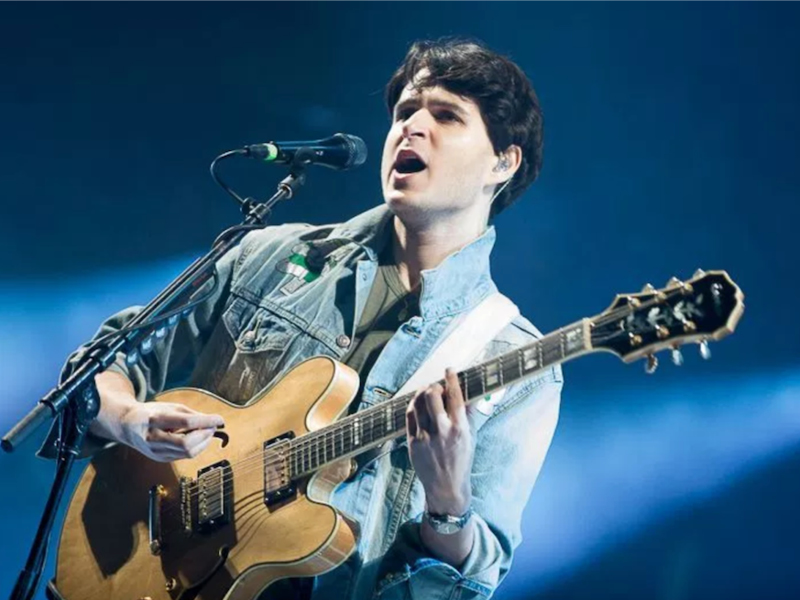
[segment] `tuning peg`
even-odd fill
[[[692,278],[696,278],[704,276],[706,274],[704,270],[698,268],[694,273]]]
[[[703,340],[700,344],[700,353],[701,357],[705,360],[709,360],[711,357],[711,352],[707,340]]]
[[[653,354],[648,354],[646,358],[645,372],[648,374],[654,374],[658,367],[658,358]]]
[[[675,366],[683,366],[684,360],[682,353],[679,348],[676,346],[671,349],[671,355],[672,361]]]
[[[682,286],[683,282],[679,279],[678,278],[673,276],[669,280],[666,285],[666,287],[671,289],[674,288]]]
[[[648,283],[642,288],[642,292],[645,293],[650,293],[655,292],[655,288],[652,284]]]
[[[637,308],[641,305],[641,301],[639,299],[632,296],[627,296],[625,300],[629,306],[633,308]]]

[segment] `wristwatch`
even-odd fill
[[[460,516],[455,516],[447,514],[434,514],[425,510],[424,517],[435,532],[442,534],[453,534],[464,528],[469,521],[473,513],[471,505],[464,514]]]

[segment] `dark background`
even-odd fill
[[[314,139],[342,130],[365,138],[371,157],[362,169],[342,174],[316,168],[300,196],[275,210],[274,221],[339,222],[380,202],[379,158],[388,123],[381,89],[413,39],[455,34],[477,37],[517,61],[530,76],[541,98],[546,124],[545,164],[541,179],[499,219],[493,271],[499,286],[545,332],[604,309],[616,293],[636,291],[647,281],[660,287],[672,274],[687,279],[697,267],[727,270],[747,295],[747,311],[735,335],[712,348],[714,359],[704,363],[691,351],[680,369],[666,363],[653,379],[605,354],[567,365],[560,428],[524,519],[525,540],[498,598],[729,598],[800,598],[800,386],[797,302],[800,130],[800,8],[795,4],[546,4],[450,3],[76,4],[0,4],[0,379],[0,426],[5,432],[54,382],[62,357],[92,333],[104,316],[128,304],[144,303],[225,226],[237,221],[236,207],[206,175],[211,158],[225,150],[265,140]],[[0,551],[0,594],[10,588],[33,535],[53,466],[32,457],[33,440],[14,455],[0,457],[5,540]],[[224,175],[240,193],[266,198],[282,171],[242,161],[223,166]]]

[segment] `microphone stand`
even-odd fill
[[[279,183],[277,192],[262,204],[248,200],[241,206],[246,218],[241,226],[232,228],[221,235],[207,254],[193,262],[134,318],[126,328],[133,331],[121,332],[88,353],[71,375],[40,399],[36,406],[3,437],[1,442],[3,450],[10,452],[43,423],[61,417],[56,475],[25,566],[19,575],[9,600],[31,600],[37,588],[45,562],[46,551],[56,512],[62,498],[67,480],[75,459],[78,455],[85,435],[99,411],[100,401],[94,377],[108,368],[115,361],[117,352],[130,352],[156,327],[147,325],[182,302],[191,301],[191,296],[213,277],[215,264],[224,254],[237,245],[243,236],[252,229],[265,227],[271,208],[279,201],[292,198],[305,181],[305,168],[308,162],[299,151],[300,158],[291,165],[291,173]],[[48,586],[48,591],[60,597],[52,581]]]

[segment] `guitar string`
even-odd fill
[[[365,451],[372,448],[377,440],[388,436],[400,437],[405,420],[405,409],[415,394],[408,394],[390,401],[395,405],[379,405],[347,417],[320,430],[310,432],[288,443],[289,452],[285,457],[275,456],[267,460],[265,456],[266,448],[228,466],[222,480],[223,485],[234,478],[234,465],[237,475],[243,475],[257,466],[266,470],[288,466],[290,480],[299,479],[356,450]],[[568,358],[561,347],[561,333],[576,325],[570,325],[546,336],[534,343],[497,358],[500,387],[506,386],[504,373],[509,369],[512,382],[536,372],[553,363],[546,359],[529,373],[522,367],[522,356],[524,352],[538,346],[542,349],[542,354],[550,354],[557,349],[556,361]],[[472,383],[479,381],[486,393],[485,365],[466,370],[458,375],[463,391],[468,398]],[[617,321],[626,313],[632,313],[632,308],[628,305],[610,311],[594,320],[595,325],[603,325]],[[595,340],[607,340],[627,333],[620,331],[604,335],[595,336]],[[517,365],[503,366],[503,359],[513,354],[517,356]],[[386,430],[386,409],[392,410],[391,418],[393,429]],[[369,421],[366,432],[362,422],[358,436],[354,430],[357,420]],[[641,310],[660,301],[656,298],[642,303],[636,309]],[[337,436],[341,451],[347,444],[348,448],[337,456],[336,449]],[[355,441],[358,437],[370,439],[356,445]],[[682,291],[678,288],[667,292],[673,296]],[[197,490],[191,493],[192,500],[202,492]],[[294,472],[297,465],[301,472]],[[329,449],[332,457],[327,459]],[[403,417],[399,424],[398,417]]]
[[[303,453],[313,448],[318,454],[320,450],[320,437],[325,447],[322,448],[323,454],[327,455],[327,438],[330,434],[331,449],[335,455],[336,433],[349,433],[346,428],[358,419],[366,420],[385,419],[386,407],[381,405],[352,415],[321,430],[313,431],[289,443],[290,456],[284,458],[276,457],[272,463],[266,463],[264,468],[273,467],[281,463],[291,460],[293,464],[300,464],[302,460],[292,460],[298,456],[303,459]],[[521,356],[524,352],[537,345],[544,346],[542,354],[550,354],[552,350],[560,350],[560,335],[563,329],[542,338],[532,345],[518,349],[514,353],[517,357],[517,363],[521,363]],[[471,390],[471,386],[477,379],[485,389],[485,373],[479,368],[471,368],[459,374],[464,393]],[[621,313],[630,312],[630,307],[620,307],[602,319],[598,318],[596,323],[605,323],[618,320],[620,316],[612,313]],[[513,353],[508,353],[500,356],[496,359],[499,364],[498,375],[506,372],[506,366],[502,364],[504,356],[508,356]],[[527,374],[525,368],[517,367],[519,373],[511,372],[511,379],[515,380]],[[250,458],[261,461],[264,457],[255,452],[251,457],[247,457],[237,463],[238,467]],[[392,401],[402,400],[401,405],[406,406],[414,394],[409,394],[401,398],[396,398]],[[370,437],[374,436],[375,425],[371,425]],[[556,360],[568,358],[562,352],[562,356],[556,356]],[[506,376],[501,376],[501,387],[505,385],[503,381]],[[620,332],[616,332],[607,338],[615,337]],[[537,365],[536,370],[546,367]],[[547,343],[551,344],[550,348],[546,347]],[[551,361],[545,360],[548,365]],[[309,456],[309,465],[312,461]],[[379,426],[384,429],[383,425]]]
[[[363,449],[364,444],[370,445],[375,439],[375,432],[382,433],[378,438],[394,433],[401,424],[396,425],[395,431],[387,432],[385,426],[386,406],[380,405],[374,413],[370,409],[350,416],[369,421],[369,429],[365,431],[363,423],[360,429],[361,437],[366,439],[368,431],[370,439],[361,444],[362,448],[352,447],[351,443],[356,436],[346,427],[350,422],[339,421],[326,428],[305,435],[289,444],[290,454],[284,458],[277,457],[263,464],[264,468],[272,468],[288,462],[290,471],[294,471],[296,465],[300,465],[303,470],[299,473],[291,473],[292,478],[303,476],[338,458],[336,451],[337,436],[341,448],[347,442],[349,447],[345,454],[357,449]],[[542,353],[551,355],[553,350],[560,350],[560,334],[562,329],[538,341],[541,346],[550,343],[550,347],[544,347]],[[484,383],[484,373],[471,369],[459,374],[460,380],[465,390],[477,379]],[[263,454],[254,454],[237,463],[237,472],[241,472],[241,465],[251,459],[259,461],[259,465],[264,458]],[[521,375],[518,367],[512,367],[510,379],[515,380],[527,374],[523,368]],[[596,319],[598,323],[618,320],[620,314],[609,314],[606,318]],[[625,332],[615,332],[609,335],[595,337],[608,340]],[[402,398],[401,407],[405,408],[413,394]],[[562,353],[555,352],[555,361],[569,358]],[[623,313],[631,311],[626,307],[610,312]],[[533,346],[517,349],[518,361],[520,354]],[[316,463],[315,467],[303,469],[307,461],[310,466]],[[504,365],[497,373],[505,373],[507,369]],[[316,458],[306,451],[315,450]],[[332,459],[327,459],[328,450],[331,450]],[[323,458],[321,465],[319,458],[321,451]],[[400,407],[396,406],[391,409],[396,412]],[[396,420],[397,415],[392,414],[392,419]],[[497,360],[502,364],[502,356]],[[355,424],[355,418],[349,419]],[[543,361],[549,365],[550,360]]]
[[[405,410],[408,404],[415,395],[414,393],[394,398],[388,403],[382,403],[371,408],[348,416],[321,429],[308,432],[299,438],[286,442],[292,455],[275,458],[272,463],[264,466],[273,466],[298,456],[302,459],[304,452],[308,450],[327,453],[330,448],[335,456],[335,445],[341,438],[340,432],[349,433],[356,421],[370,421],[365,429],[364,422],[359,428],[362,437],[370,437],[366,444],[375,439],[375,432],[386,432],[384,424],[387,410],[393,404],[392,411]],[[468,398],[475,382],[480,382],[480,392],[473,394],[470,402],[474,401],[486,392],[493,391],[484,384],[485,377],[482,372],[459,374],[462,391]],[[516,365],[502,365],[502,370],[497,373],[505,373],[498,380],[508,379],[515,381],[525,374],[524,369],[520,375],[520,366]],[[263,454],[254,453],[229,467],[239,467],[250,459],[263,460]],[[300,464],[301,460],[292,460],[293,464]],[[515,363],[521,363],[520,356]],[[278,448],[277,443],[273,448]]]
[[[296,454],[301,453],[313,446],[319,446],[319,438],[325,438],[329,434],[334,437],[337,429],[344,429],[350,421],[354,422],[358,419],[367,419],[373,417],[373,410],[375,414],[385,412],[386,407],[379,405],[349,416],[322,429],[311,432],[290,442],[290,450]],[[549,354],[553,350],[561,350],[561,334],[564,330],[576,326],[572,325],[550,334],[542,338],[535,343],[515,350],[514,352],[499,356],[495,361],[499,363],[498,374],[504,374],[507,366],[503,365],[503,357],[516,354],[519,374],[512,373],[511,379],[515,380],[527,375],[533,375],[536,371],[552,364],[550,360],[542,361],[548,365],[537,365],[530,374],[521,366],[522,354],[536,346],[543,346],[542,354]],[[482,384],[483,392],[486,393],[485,374],[482,365],[475,368],[468,369],[458,375],[466,397],[476,379]],[[630,305],[610,311],[606,316],[595,319],[595,323],[602,325],[619,320],[621,315],[616,313],[631,313]],[[395,398],[391,401],[402,400],[401,404],[406,405],[414,394],[409,394],[399,398]],[[603,336],[596,336],[595,339],[609,339],[625,333],[621,331]],[[556,360],[563,360],[569,357],[562,352],[560,356],[555,356]],[[501,375],[501,387],[506,385],[504,381],[505,377]],[[260,459],[264,457],[254,454],[251,458]],[[642,303],[641,308],[647,308],[648,303]],[[283,462],[283,459],[276,459],[277,462]],[[385,418],[385,414],[381,414],[380,418]],[[655,304],[657,299],[649,302]]]
[[[247,467],[277,470],[286,466],[291,480],[297,479],[313,472],[351,452],[359,450],[358,454],[373,447],[377,440],[388,437],[400,437],[405,423],[405,408],[414,394],[409,394],[392,400],[393,404],[383,405],[350,416],[352,423],[337,422],[321,430],[314,431],[289,444],[289,453],[282,458],[277,454],[273,446],[270,452],[274,455],[268,459],[265,455],[267,448],[235,463],[235,475],[233,471],[234,465],[227,471],[231,474],[223,477],[222,482],[226,483],[236,475],[243,475],[250,471]],[[480,378],[482,389],[484,385],[484,373],[464,372],[460,380],[465,390],[471,390],[470,385]],[[503,366],[499,373],[509,373],[513,382],[526,372],[518,365]],[[551,344],[550,348],[543,349],[543,354],[554,354],[556,360],[563,358],[560,347]],[[392,428],[386,429],[387,409],[391,410]],[[355,416],[362,420],[357,436],[355,430]],[[517,363],[521,361],[522,349],[516,352],[518,357]],[[192,500],[201,492],[195,491],[191,493]],[[355,444],[358,437],[363,439],[363,443]],[[340,451],[337,455],[336,446],[338,441]],[[555,337],[547,341],[559,342]]]
[[[292,475],[296,477],[305,472],[304,465],[320,465],[320,456],[328,463],[327,455],[331,455],[332,459],[355,450],[362,450],[378,439],[394,433],[400,434],[405,421],[405,409],[415,394],[407,394],[375,407],[349,416],[321,430],[313,431],[288,443],[290,452],[282,458],[277,454],[278,445],[263,449],[231,465],[231,471],[235,468],[237,474],[244,474],[247,463],[257,461],[257,465],[266,469],[289,463]],[[480,373],[470,377],[460,376],[461,388],[471,392]],[[391,411],[392,429],[386,429],[387,409]],[[363,443],[356,445],[355,440],[359,437],[363,439]],[[356,420],[360,421],[360,425],[355,432]],[[268,451],[271,455],[264,463]],[[337,456],[337,444],[340,452]]]
[[[400,437],[405,423],[405,409],[415,394],[406,394],[391,401],[354,414],[323,429],[310,432],[289,443],[290,453],[282,458],[276,455],[266,460],[265,456],[266,448],[230,465],[221,483],[227,483],[236,475],[243,475],[256,468],[275,469],[288,464],[291,479],[301,478],[355,450],[358,454],[371,448],[376,440],[389,436]],[[476,401],[486,390],[484,372],[475,371],[459,373],[462,389],[471,393],[473,384],[480,383],[481,393],[475,394],[469,402]],[[520,373],[522,362],[522,349],[518,349],[515,364],[505,365],[499,373],[507,373],[500,380],[515,381],[526,374],[524,370]],[[387,431],[385,424],[387,408],[392,410],[392,429]],[[542,354],[555,354],[560,357],[560,349],[553,346]],[[355,417],[362,421],[358,432],[354,431]],[[348,448],[337,456],[336,450],[337,442],[341,449]],[[197,490],[190,493],[194,500],[201,492]],[[365,441],[357,445],[353,443],[359,437]],[[277,445],[270,448],[273,454]],[[303,469],[306,464],[310,465],[309,469]],[[295,472],[298,465],[302,471]],[[332,458],[328,459],[329,450]]]

